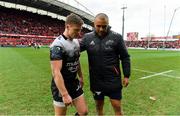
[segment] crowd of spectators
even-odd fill
[[[179,49],[180,47],[180,40],[175,40],[177,41],[164,41],[166,42],[160,41],[148,41],[150,42],[146,41],[126,41],[126,46],[129,47],[134,47],[149,48],[147,47],[152,48],[174,48]]]
[[[53,36],[55,37],[61,34],[64,30],[64,21],[53,18],[49,16],[44,15],[40,15],[36,13],[33,13],[21,10],[18,10],[10,8],[6,8],[2,6],[0,6],[0,34],[15,34],[28,35],[47,36]],[[52,42],[54,38],[49,39],[47,38],[34,38],[16,37],[6,37],[0,36],[0,44],[3,45],[11,44],[16,45],[22,44],[23,46],[24,44],[28,45],[31,43],[36,43],[48,45]],[[82,35],[83,35],[83,31],[86,32],[89,30],[84,28],[81,34]]]
[[[62,33],[64,28],[64,21],[56,19],[54,19],[48,16],[42,15],[38,15],[38,14],[25,11],[16,10],[9,8],[0,7],[0,33],[20,34],[30,35],[34,35],[51,36],[56,36]]]

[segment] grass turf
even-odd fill
[[[53,115],[54,113],[52,103],[52,98],[50,90],[51,74],[49,59],[49,49],[44,48],[39,50],[35,50],[32,48],[0,48],[0,115]],[[132,66],[132,72],[129,87],[123,89],[123,98],[122,102],[123,106],[123,112],[127,115],[180,115],[180,83],[180,52],[176,51],[168,51],[128,50],[131,56]],[[81,62],[82,70],[84,75],[85,83],[84,88],[85,96],[88,106],[90,115],[95,115],[95,104],[91,93],[89,90],[88,67],[87,57],[86,53],[82,53],[81,58]],[[105,102],[104,110],[106,115],[110,115],[114,114],[108,99],[106,97]],[[163,72],[173,70],[165,75],[152,76],[151,78],[143,79],[139,79],[142,77],[151,75]],[[74,115],[75,111],[75,107],[69,107],[67,114]],[[150,95],[156,97],[155,101],[149,99]],[[171,77],[165,76],[167,75],[171,75]]]

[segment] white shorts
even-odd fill
[[[61,102],[53,100],[53,105],[57,107],[66,107],[64,103],[65,102]],[[81,94],[81,95],[73,99],[73,101],[84,95],[85,94]]]

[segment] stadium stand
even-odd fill
[[[53,18],[49,17],[51,16],[41,15],[21,10],[14,9],[12,8],[8,8],[1,6],[0,7],[0,45],[3,46],[20,46],[18,45],[30,46],[34,44],[35,43],[42,45],[49,45],[53,40],[56,37],[62,33],[64,29],[64,21]],[[83,28],[80,37],[85,33],[90,31],[89,30],[85,28]]]
[[[163,41],[150,41],[149,44],[149,48],[165,48],[163,47],[167,48],[170,48],[175,49],[173,48],[179,49],[180,47],[180,38],[179,40],[173,41],[167,41],[163,43]],[[148,41],[126,41],[126,46],[129,47],[136,47],[147,48],[148,46]]]

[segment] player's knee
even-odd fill
[[[114,107],[113,105],[114,111],[118,112],[121,112],[121,106],[117,105],[115,105]]]
[[[74,116],[84,115],[88,115],[88,110],[83,110],[83,111],[76,113],[76,115]]]
[[[120,104],[112,104],[113,107],[115,111],[121,111],[121,108]]]
[[[88,110],[87,109],[83,111],[83,115],[88,115]]]

